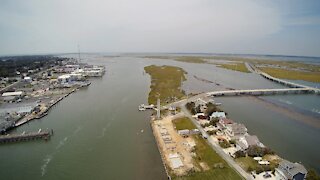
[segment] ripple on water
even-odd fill
[[[41,169],[41,175],[44,176],[45,175],[48,164],[49,164],[53,157],[52,155],[47,155],[43,160],[44,163],[42,164]]]
[[[60,141],[56,148],[57,149],[61,148],[65,143],[68,139],[68,137],[66,137]]]

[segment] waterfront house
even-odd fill
[[[227,125],[232,124],[235,122],[230,119],[225,118],[221,118],[217,124],[217,126],[221,129],[225,129]]]
[[[307,171],[303,165],[299,163],[293,163],[287,160],[282,160],[279,164],[278,168],[275,169],[275,173],[276,177],[277,180],[303,180],[305,179],[307,175]]]
[[[195,102],[195,107],[200,106],[200,110],[201,112],[205,112],[207,108],[207,104],[210,103],[214,104],[214,100],[212,98],[208,97],[201,97],[203,98],[198,98]]]
[[[264,147],[264,146],[259,140],[257,136],[253,135],[247,135],[243,136],[239,137],[239,138],[236,143],[237,148],[242,150],[246,150],[247,149],[251,146],[255,146]]]
[[[211,120],[215,118],[220,118],[218,119],[225,118],[226,118],[226,116],[225,112],[213,112],[210,117],[210,121]]]
[[[225,133],[232,139],[240,139],[238,138],[247,134],[247,128],[242,124],[234,123],[232,124],[228,124],[226,127]]]

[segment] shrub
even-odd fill
[[[248,156],[252,157],[256,157],[257,156],[261,157],[267,154],[274,154],[274,150],[273,152],[270,148],[261,147],[257,146],[249,146],[249,147],[247,151]]]
[[[235,157],[236,158],[245,157],[246,155],[246,153],[244,152],[245,151],[239,150],[234,153]]]
[[[224,141],[220,141],[219,144],[222,148],[227,148],[231,147],[230,143],[226,140],[222,140]]]

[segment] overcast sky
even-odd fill
[[[247,0],[50,0],[0,0],[0,55],[76,52],[78,43],[82,52],[191,52],[218,53],[265,54],[320,56],[320,0],[269,0],[265,1]]]

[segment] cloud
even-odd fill
[[[305,16],[303,17],[299,17],[293,18],[289,21],[288,22],[286,25],[291,26],[309,26],[320,25],[320,17],[318,16]]]
[[[82,51],[95,52],[211,52],[230,52],[237,50],[236,46],[241,46],[247,42],[256,41],[280,32],[283,28],[283,20],[279,11],[273,3],[267,4],[250,0],[235,1],[213,0],[187,0],[183,1],[173,0],[89,0],[68,0],[42,1],[33,0],[29,1],[20,1],[18,6],[14,3],[9,3],[4,6],[0,7],[0,28],[1,36],[5,36],[4,41],[0,41],[0,53],[15,52],[70,52],[75,51],[79,42]]]

